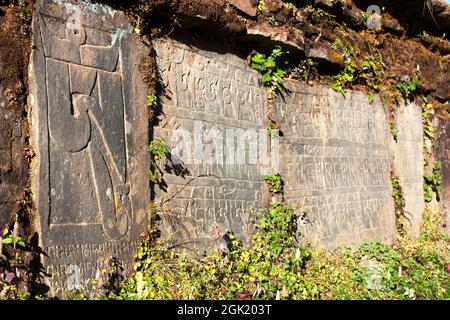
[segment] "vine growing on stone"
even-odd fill
[[[392,195],[394,202],[395,211],[396,223],[397,230],[400,236],[406,235],[406,230],[405,205],[405,198],[403,190],[400,184],[400,178],[393,176],[391,180],[392,189],[393,189]]]

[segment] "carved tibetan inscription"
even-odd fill
[[[323,87],[314,88],[291,81],[287,86],[289,93],[277,102],[277,112],[284,138],[280,141],[281,170],[285,183],[285,196],[287,201],[305,214],[298,232],[314,244],[329,247],[333,247],[373,239],[391,240],[395,233],[393,209],[390,184],[390,167],[389,136],[385,111],[380,103],[369,104],[366,95],[348,91],[345,99],[331,90]]]
[[[33,185],[38,209],[41,246],[48,256],[44,261],[48,276],[47,281],[54,293],[80,286],[85,279],[95,278],[101,260],[110,256],[128,260],[133,249],[132,244],[146,224],[146,213],[148,201],[147,161],[145,151],[147,140],[147,120],[139,114],[145,98],[140,92],[138,80],[131,77],[135,63],[136,54],[132,50],[133,41],[127,20],[124,15],[105,7],[89,5],[74,5],[68,2],[37,1],[33,18],[34,49],[32,54],[31,75],[31,91],[33,139],[37,153]]]
[[[173,40],[157,41],[155,46],[159,71],[164,84],[163,113],[155,130],[155,136],[163,137],[171,147],[172,159],[167,165],[163,177],[163,188],[156,188],[156,202],[165,204],[162,215],[165,233],[173,238],[183,239],[190,247],[200,250],[214,246],[228,228],[239,238],[244,240],[250,237],[251,229],[256,216],[256,210],[262,206],[262,192],[261,169],[272,164],[269,155],[267,136],[264,121],[266,116],[264,90],[259,84],[259,75],[248,67],[246,62],[231,54],[222,54],[196,49]]]

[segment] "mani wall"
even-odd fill
[[[34,226],[39,235],[39,243],[46,255],[43,259],[48,284],[55,295],[68,288],[74,288],[99,274],[101,260],[112,255],[124,262],[129,260],[139,236],[149,224],[149,215],[156,207],[161,220],[158,225],[166,238],[199,252],[220,244],[222,234],[231,229],[238,238],[248,242],[260,210],[270,204],[271,196],[261,178],[264,173],[279,171],[284,182],[284,199],[296,209],[299,219],[299,236],[305,241],[328,248],[374,239],[391,242],[396,238],[394,206],[392,198],[391,175],[399,176],[405,194],[408,219],[413,230],[417,232],[424,207],[423,190],[422,118],[420,108],[413,104],[402,105],[397,114],[399,138],[394,142],[389,129],[388,112],[378,98],[371,106],[365,94],[348,91],[345,98],[326,87],[291,81],[285,83],[286,91],[269,105],[266,90],[261,84],[259,73],[249,67],[247,61],[229,52],[222,52],[220,44],[194,45],[189,35],[155,40],[150,47],[142,43],[124,14],[105,6],[57,0],[40,0],[35,3],[33,18],[33,46],[29,68],[29,118],[32,147],[36,154],[31,166],[32,191],[35,208]],[[153,71],[163,87],[158,98],[163,109],[156,123],[149,122],[146,101],[148,90],[139,69],[143,56],[155,55],[157,70]],[[169,157],[161,160],[161,184],[152,185],[149,177],[150,163],[147,146],[154,137],[162,137],[171,148]],[[267,121],[269,112],[281,126],[279,136],[271,137],[267,134]]]

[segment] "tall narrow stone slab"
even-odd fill
[[[132,36],[131,27],[125,15],[105,7],[82,2],[40,0],[35,3],[33,18],[33,49],[30,67],[30,104],[32,108],[32,142],[37,155],[34,162],[33,191],[37,208],[36,226],[40,237],[40,243],[46,255],[43,262],[48,276],[46,280],[54,294],[60,294],[62,290],[80,287],[84,280],[96,277],[102,259],[112,256],[128,261],[133,248],[132,244],[147,224],[148,188],[148,164],[146,150],[148,133],[144,92],[137,69],[139,45]]]
[[[450,124],[449,120],[445,119],[439,119],[439,123],[438,130],[439,134],[436,149],[436,159],[442,161],[442,189],[441,202],[440,209],[442,210],[443,216],[442,226],[445,231],[450,234]]]
[[[372,239],[378,239],[391,242],[395,234],[395,221],[390,182],[390,164],[389,135],[386,112],[378,101],[371,106],[366,95],[355,92],[348,92],[345,98],[326,87],[312,87],[295,82],[291,82],[286,85],[287,93],[279,98],[276,109],[283,134],[280,145],[281,172],[285,182],[285,197],[299,212],[305,214],[298,232],[315,245],[331,248]]]

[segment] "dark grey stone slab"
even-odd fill
[[[147,212],[149,200],[148,159],[146,152],[148,137],[144,88],[137,70],[139,55],[148,53],[133,37],[130,24],[124,14],[105,7],[81,2],[40,0],[36,1],[33,17],[33,40],[35,48],[32,53],[30,85],[30,103],[32,107],[32,140],[37,156],[34,164],[33,191],[37,207],[37,228],[40,233],[40,242],[43,249],[48,255],[44,260],[45,270],[50,276],[46,279],[54,294],[60,294],[62,290],[80,287],[88,279],[96,278],[102,260],[112,255],[129,264],[134,241],[147,225]]]

